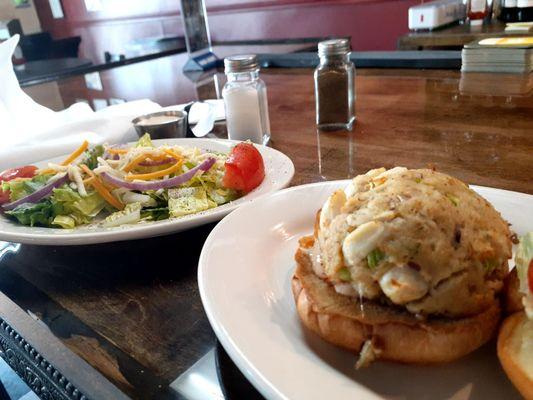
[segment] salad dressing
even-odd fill
[[[174,122],[176,122],[181,118],[177,116],[167,115],[154,115],[142,120],[137,123],[137,125],[144,126],[148,126],[164,124]]]

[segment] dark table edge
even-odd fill
[[[120,400],[129,398],[97,371],[82,359],[71,351],[54,336],[45,325],[33,319],[0,291],[0,355],[39,397],[49,395],[44,398],[83,400],[87,399],[90,392],[90,399],[113,399]],[[57,369],[54,365],[63,365],[62,370]]]
[[[357,68],[392,68],[415,69],[461,69],[461,51],[437,50],[439,51],[374,51],[352,52],[350,59]],[[298,52],[300,53],[276,54],[263,54],[257,55],[262,68],[313,68],[317,66],[319,62],[318,56],[315,52],[311,53]]]
[[[185,47],[181,47],[164,51],[126,59],[102,64],[97,64],[63,71],[53,74],[49,74],[37,75],[31,78],[25,79],[20,79],[19,83],[21,87],[26,87],[54,81],[75,76],[94,72],[98,72],[118,67],[155,59],[168,56],[182,53],[185,51]]]
[[[353,52],[351,58],[357,68],[395,68],[418,69],[461,69],[461,51],[437,50],[435,51],[375,51]],[[62,71],[52,74],[37,75],[33,77],[19,80],[21,87],[27,87],[89,73],[97,72],[159,58],[183,53],[186,49],[181,47],[173,49],[108,63],[88,66]],[[258,55],[262,68],[312,68],[318,65],[318,56],[316,52],[308,52],[300,51],[293,53],[281,54],[267,53]],[[236,45],[297,44],[314,43],[317,39],[311,38],[307,40],[293,40],[280,43],[274,40],[270,41],[250,41],[246,44],[241,41],[227,42],[217,42],[217,45]],[[219,60],[217,67],[223,66],[223,60]]]
[[[96,64],[92,65],[59,72],[55,74],[45,74],[26,79],[19,79],[19,84],[23,87],[31,86],[87,73],[103,71],[109,69],[155,59],[162,57],[178,54],[185,52],[187,47],[181,46],[175,48],[163,51],[151,53],[144,55],[102,64]],[[279,45],[317,43],[322,40],[329,39],[332,37],[329,36],[325,37],[295,38],[292,39],[250,40],[216,41],[212,41],[212,46],[227,46],[250,45],[266,45],[281,44]]]

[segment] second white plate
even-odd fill
[[[200,258],[198,275],[201,297],[210,322],[223,346],[236,364],[263,395],[269,399],[415,399],[447,399],[462,400],[517,399],[521,398],[506,377],[498,361],[494,342],[490,343],[467,357],[452,363],[436,366],[414,366],[383,362],[378,362],[365,369],[356,371],[354,367],[356,359],[354,355],[328,344],[302,327],[296,312],[290,284],[294,268],[294,255],[299,237],[312,233],[315,214],[334,190],[346,186],[347,180],[301,186],[277,192],[235,211],[215,227],[206,241]],[[473,186],[475,190],[491,202],[513,226],[513,230],[519,234],[533,230],[533,196],[509,191]]]

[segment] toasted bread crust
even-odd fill
[[[516,335],[516,329],[527,320],[524,312],[517,312],[504,320],[499,333],[497,344],[497,353],[504,370],[511,381],[526,400],[533,400],[533,381],[525,373],[519,364],[516,359],[516,350],[512,344],[512,338],[515,333]]]
[[[305,326],[329,342],[352,351],[359,352],[364,342],[370,339],[378,346],[380,359],[402,362],[426,364],[452,361],[473,351],[488,341],[496,331],[500,317],[500,307],[497,301],[483,312],[473,317],[456,319],[440,318],[420,321],[408,312],[374,302],[365,300],[363,308],[357,300],[337,293],[332,286],[314,274],[310,259],[305,249],[313,245],[314,237],[304,237],[300,242],[300,247],[296,254],[297,267],[292,282],[292,288],[299,315]]]

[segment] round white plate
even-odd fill
[[[265,166],[265,178],[261,185],[246,195],[234,201],[207,211],[179,218],[110,228],[83,226],[72,230],[23,226],[5,217],[0,214],[0,240],[13,242],[46,245],[78,245],[119,241],[152,237],[181,231],[219,220],[238,207],[268,193],[273,192],[288,186],[294,174],[294,166],[291,160],[284,154],[274,149],[264,146],[256,145],[264,160]],[[220,152],[229,153],[232,147],[239,142],[219,139],[190,139],[171,139],[153,140],[156,146],[166,144],[195,147]],[[59,157],[53,160],[37,163],[38,166],[46,166],[48,161],[61,161],[66,157]]]
[[[293,259],[299,238],[312,232],[316,212],[335,189],[345,186],[348,181],[335,181],[295,187],[272,194],[233,212],[214,228],[204,246],[200,257],[198,274],[201,297],[210,322],[217,336],[232,359],[251,382],[268,399],[383,399],[480,399],[519,399],[520,397],[507,379],[498,362],[495,352],[495,344],[491,343],[459,361],[439,366],[411,366],[379,361],[365,369],[355,371],[356,356],[326,343],[302,327],[296,313],[290,283],[295,264]],[[524,194],[482,187],[472,187],[493,204],[513,226],[514,230],[520,234],[533,230],[533,222],[529,216],[533,215],[533,196]]]

